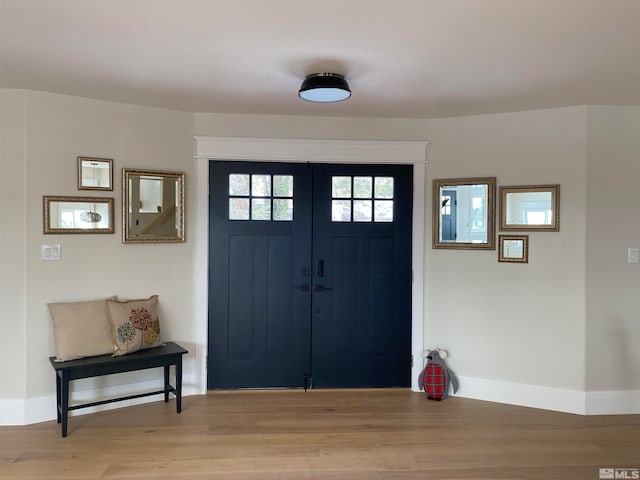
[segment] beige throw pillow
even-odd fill
[[[157,312],[158,295],[154,295],[147,299],[122,301],[108,300],[107,307],[112,329],[113,339],[115,346],[114,356],[122,355],[145,349],[164,345],[160,337],[160,327]]]
[[[56,361],[65,361],[90,356],[94,356],[113,353],[114,349],[110,323],[107,312],[107,300],[117,298],[113,296],[106,299],[76,302],[58,303],[49,303],[48,307],[52,321],[56,354]]]

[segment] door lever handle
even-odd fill
[[[309,291],[310,289],[310,285],[305,283],[305,284],[298,285],[293,287],[293,289],[295,289],[303,291]]]
[[[320,278],[324,277],[324,260],[320,259],[316,259],[315,261],[314,270],[314,274],[316,278]]]
[[[333,289],[334,288],[325,287],[322,285],[316,284],[314,287],[315,292],[332,291]]]

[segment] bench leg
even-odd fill
[[[175,366],[175,372],[176,376],[175,381],[176,385],[175,387],[176,393],[175,391],[176,397],[176,407],[177,413],[181,412],[182,388],[182,355],[177,355],[177,358]]]
[[[56,372],[55,374],[56,378],[56,403],[57,419],[57,423],[60,424],[62,420],[61,413],[61,373]]]
[[[164,365],[164,401],[166,404],[169,400],[170,382],[169,384],[170,370],[170,365],[166,365],[165,367]]]
[[[62,377],[60,381],[60,389],[61,393],[60,404],[60,412],[62,428],[62,437],[67,437],[68,418],[69,396],[69,374],[66,370],[62,372]]]

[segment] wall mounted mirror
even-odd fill
[[[495,207],[496,177],[484,177],[482,178],[448,179],[437,179],[433,181],[433,248],[460,249],[480,249],[495,250]]]
[[[102,158],[78,157],[78,190],[100,190],[113,191],[113,160]]]
[[[530,186],[500,186],[500,199],[499,203],[500,219],[500,231],[559,231],[559,201],[560,185],[532,185]]]
[[[528,235],[499,235],[499,253],[498,262],[517,263],[528,263]]]
[[[123,243],[148,242],[184,242],[184,173],[162,171],[123,169]]]
[[[114,233],[114,199],[105,197],[84,197],[62,196],[43,196],[43,234],[52,234],[87,233]]]

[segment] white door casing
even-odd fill
[[[412,344],[411,349],[414,361],[411,374],[413,391],[419,391],[418,377],[422,367],[422,353],[424,349],[424,273],[426,166],[426,148],[429,142],[379,141],[353,141],[214,137],[196,136],[196,204],[195,213],[191,220],[196,222],[194,283],[195,287],[195,339],[195,350],[196,369],[193,390],[205,394],[207,387],[206,369],[207,365],[208,294],[208,226],[209,222],[208,201],[208,177],[209,160],[233,160],[312,163],[367,163],[412,164],[414,169],[414,177],[412,259],[413,280],[412,287]]]

